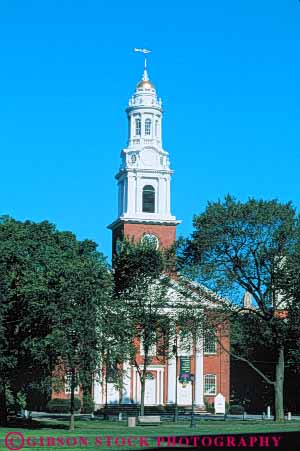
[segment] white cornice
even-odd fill
[[[114,222],[107,226],[107,228],[112,230],[114,229],[118,226],[125,223],[134,224],[138,224],[157,225],[176,226],[182,222],[181,220],[175,220],[151,219],[147,219],[127,218],[121,217],[114,221]]]
[[[175,172],[172,170],[146,169],[126,168],[122,168],[115,176],[116,179],[118,180],[123,176],[130,173],[134,175],[141,174],[148,174],[146,175],[152,174],[171,175]]]

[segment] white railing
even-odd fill
[[[146,145],[155,144],[159,146],[161,145],[161,141],[158,139],[131,139],[128,144],[131,145],[138,145],[142,143],[142,144]]]

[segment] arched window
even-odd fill
[[[145,135],[151,135],[151,119],[146,119],[145,122]]]
[[[155,211],[155,189],[150,185],[146,185],[143,189],[143,207],[142,211],[145,212],[154,213]]]
[[[158,120],[156,120],[155,123],[155,135],[157,138],[158,134]]]
[[[135,120],[135,134],[136,136],[140,136],[141,134],[141,118],[140,120],[139,118]]]
[[[147,234],[144,234],[141,240],[141,242],[142,242],[153,248],[158,249],[159,245],[159,240],[156,235],[149,233],[145,233]]]

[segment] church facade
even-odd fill
[[[173,172],[170,166],[169,154],[163,147],[163,133],[162,121],[163,115],[162,102],[149,78],[145,63],[143,75],[130,99],[126,110],[128,121],[128,145],[121,151],[121,165],[116,177],[118,185],[118,217],[109,227],[112,231],[112,251],[117,253],[119,240],[124,236],[131,237],[135,240],[149,239],[155,246],[165,248],[170,246],[176,241],[176,227],[180,222],[171,212],[171,179]],[[155,355],[155,349],[147,372],[145,392],[145,405],[164,405],[176,403],[183,406],[191,406],[193,401],[199,409],[204,409],[206,400],[211,403],[218,393],[222,393],[229,403],[229,356],[222,347],[228,348],[229,344],[228,334],[221,330],[217,330],[218,340],[213,337],[207,340],[201,340],[193,345],[189,351],[179,343],[175,354],[167,360],[162,362]],[[95,380],[93,388],[93,398],[97,409],[105,404],[140,403],[140,381],[136,368],[126,363],[123,368],[122,389],[117,389],[114,384],[104,380]],[[142,363],[143,359],[143,350],[140,344],[138,351],[137,360]],[[189,377],[185,379],[181,377],[184,371],[192,375],[193,383]]]
[[[118,243],[124,236],[131,237],[135,240],[149,239],[155,247],[168,248],[176,241],[176,227],[180,222],[171,213],[171,179],[173,172],[170,166],[169,153],[164,150],[162,142],[162,119],[163,115],[162,102],[158,97],[155,87],[149,79],[146,66],[142,78],[138,83],[126,109],[128,120],[128,140],[127,147],[121,151],[121,165],[116,177],[118,185],[118,217],[109,227],[112,231],[112,252],[118,252]],[[145,405],[157,406],[166,405],[191,406],[192,402],[200,410],[205,410],[205,404],[213,402],[216,395],[221,393],[229,403],[230,389],[230,356],[224,349],[229,349],[229,335],[227,326],[223,325],[215,330],[214,334],[188,346],[181,341],[179,332],[176,341],[176,350],[163,360],[157,356],[155,347],[151,351],[151,362],[147,368],[145,392]],[[117,404],[139,404],[141,397],[141,386],[137,368],[125,361],[122,368],[122,379],[121,388],[117,388],[105,375],[105,367],[100,371],[101,375],[95,376],[92,388],[92,395],[96,410],[106,405]],[[208,305],[216,295],[199,284],[189,283],[191,298],[196,295]],[[66,374],[65,379],[65,389],[51,395],[65,399],[70,398],[70,382]],[[143,362],[143,343],[137,343],[137,353],[136,360],[140,366]],[[175,280],[170,295],[171,302],[177,297]],[[82,388],[77,386],[75,395],[82,398]]]

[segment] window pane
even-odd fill
[[[205,375],[204,378],[204,395],[215,395],[216,393],[216,375],[211,375]]]
[[[214,354],[217,352],[216,343],[216,338],[214,334],[212,333],[208,333],[210,334],[206,334],[204,338],[204,353],[209,354]]]
[[[143,189],[143,212],[147,212],[154,213],[155,211],[155,192],[154,188],[150,185],[146,185]]]
[[[138,136],[142,135],[141,134],[141,121],[140,119],[136,119],[135,123],[136,125],[136,130],[135,134]]]
[[[150,135],[151,133],[151,121],[150,119],[146,119],[145,124],[145,135]]]

